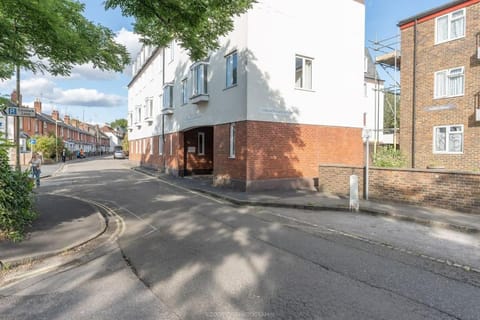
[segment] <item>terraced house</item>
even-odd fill
[[[416,15],[400,22],[402,57],[401,86],[401,119],[400,142],[402,151],[407,154],[411,166],[415,168],[438,167],[465,170],[479,170],[480,166],[480,0],[464,0],[462,1],[451,1],[447,4]]]
[[[234,31],[220,40],[220,48],[201,61],[191,61],[186,53],[174,42],[164,48],[144,47],[133,66],[133,78],[129,85],[128,121],[129,125],[130,158],[144,166],[160,169],[175,175],[213,174],[214,184],[231,186],[244,190],[312,187],[320,164],[335,163],[358,165],[363,164],[363,150],[361,131],[365,109],[364,88],[364,2],[356,0],[341,0],[315,3],[315,10],[308,10],[311,1],[261,0],[247,13],[234,19]],[[339,15],[349,23],[339,23]]]

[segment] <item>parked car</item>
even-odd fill
[[[115,152],[114,150],[113,158],[116,159],[125,159],[126,157],[124,152],[122,151],[124,150],[116,150]]]

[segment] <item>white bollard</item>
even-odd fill
[[[358,186],[358,176],[356,175],[351,175],[350,178],[350,190],[349,209],[352,211],[358,211],[359,209],[359,205]]]

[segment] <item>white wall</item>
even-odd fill
[[[248,119],[255,120],[297,122],[300,123],[358,127],[362,126],[363,82],[364,38],[364,5],[352,0],[318,1],[298,0],[294,2],[289,0],[262,0],[255,6],[256,10],[250,12],[248,18],[249,33],[248,46],[254,56],[249,63],[248,92]],[[313,91],[308,91],[295,89],[295,54],[313,58]],[[261,79],[257,80],[260,73]]]
[[[190,68],[193,63],[178,45],[174,46],[174,60],[170,63],[170,48],[165,51],[165,82],[174,82],[174,114],[165,116],[164,132],[168,133],[206,125],[214,125],[245,120],[257,120],[358,127],[362,127],[363,103],[364,23],[364,5],[352,0],[320,1],[261,0],[246,14],[235,18],[235,30],[220,40],[221,46],[219,50],[211,54],[209,59],[208,86],[209,102],[200,106],[192,104],[181,105],[181,81],[186,77],[191,79]],[[160,49],[155,57],[129,86],[129,112],[135,113],[136,106],[144,106],[146,97],[153,97],[155,109],[154,121],[150,122],[140,119],[141,127],[130,123],[129,139],[133,140],[162,134],[162,115],[163,55]],[[300,54],[313,58],[313,91],[295,89],[295,54]],[[238,86],[225,89],[225,56],[235,50],[238,52]]]
[[[366,127],[372,130],[372,142],[377,135],[373,135],[373,131],[378,131],[378,142],[383,142],[383,131],[384,109],[384,91],[383,93],[384,86],[381,80],[378,84],[374,79],[366,79],[365,82],[366,86],[366,90],[364,90],[364,95],[365,105],[364,112],[366,112]]]

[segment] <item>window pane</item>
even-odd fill
[[[238,62],[237,53],[234,53],[232,57],[232,85],[238,84],[237,83],[237,64]]]
[[[446,128],[444,127],[440,127],[442,128],[436,128],[435,131],[435,151],[446,151]]]
[[[446,80],[446,73],[444,72],[437,72],[435,76],[435,97],[442,97],[446,96],[446,88],[445,84]]]
[[[298,88],[302,88],[303,86],[303,59],[297,57],[295,63],[295,86]]]
[[[232,56],[228,56],[226,59],[226,86],[228,87],[232,85]]]
[[[453,39],[464,36],[465,28],[465,21],[464,12],[462,9],[451,14],[451,20],[450,31],[450,38]]]
[[[309,60],[305,59],[305,83],[304,88],[308,89],[312,89],[312,60]]]
[[[448,16],[444,16],[437,19],[437,42],[439,42],[444,41],[448,39]]]
[[[449,135],[449,142],[448,146],[449,152],[462,152],[462,133],[452,133],[450,134]]]
[[[461,95],[463,94],[463,79],[464,79],[463,75],[450,75],[448,79],[448,95],[452,96]]]

